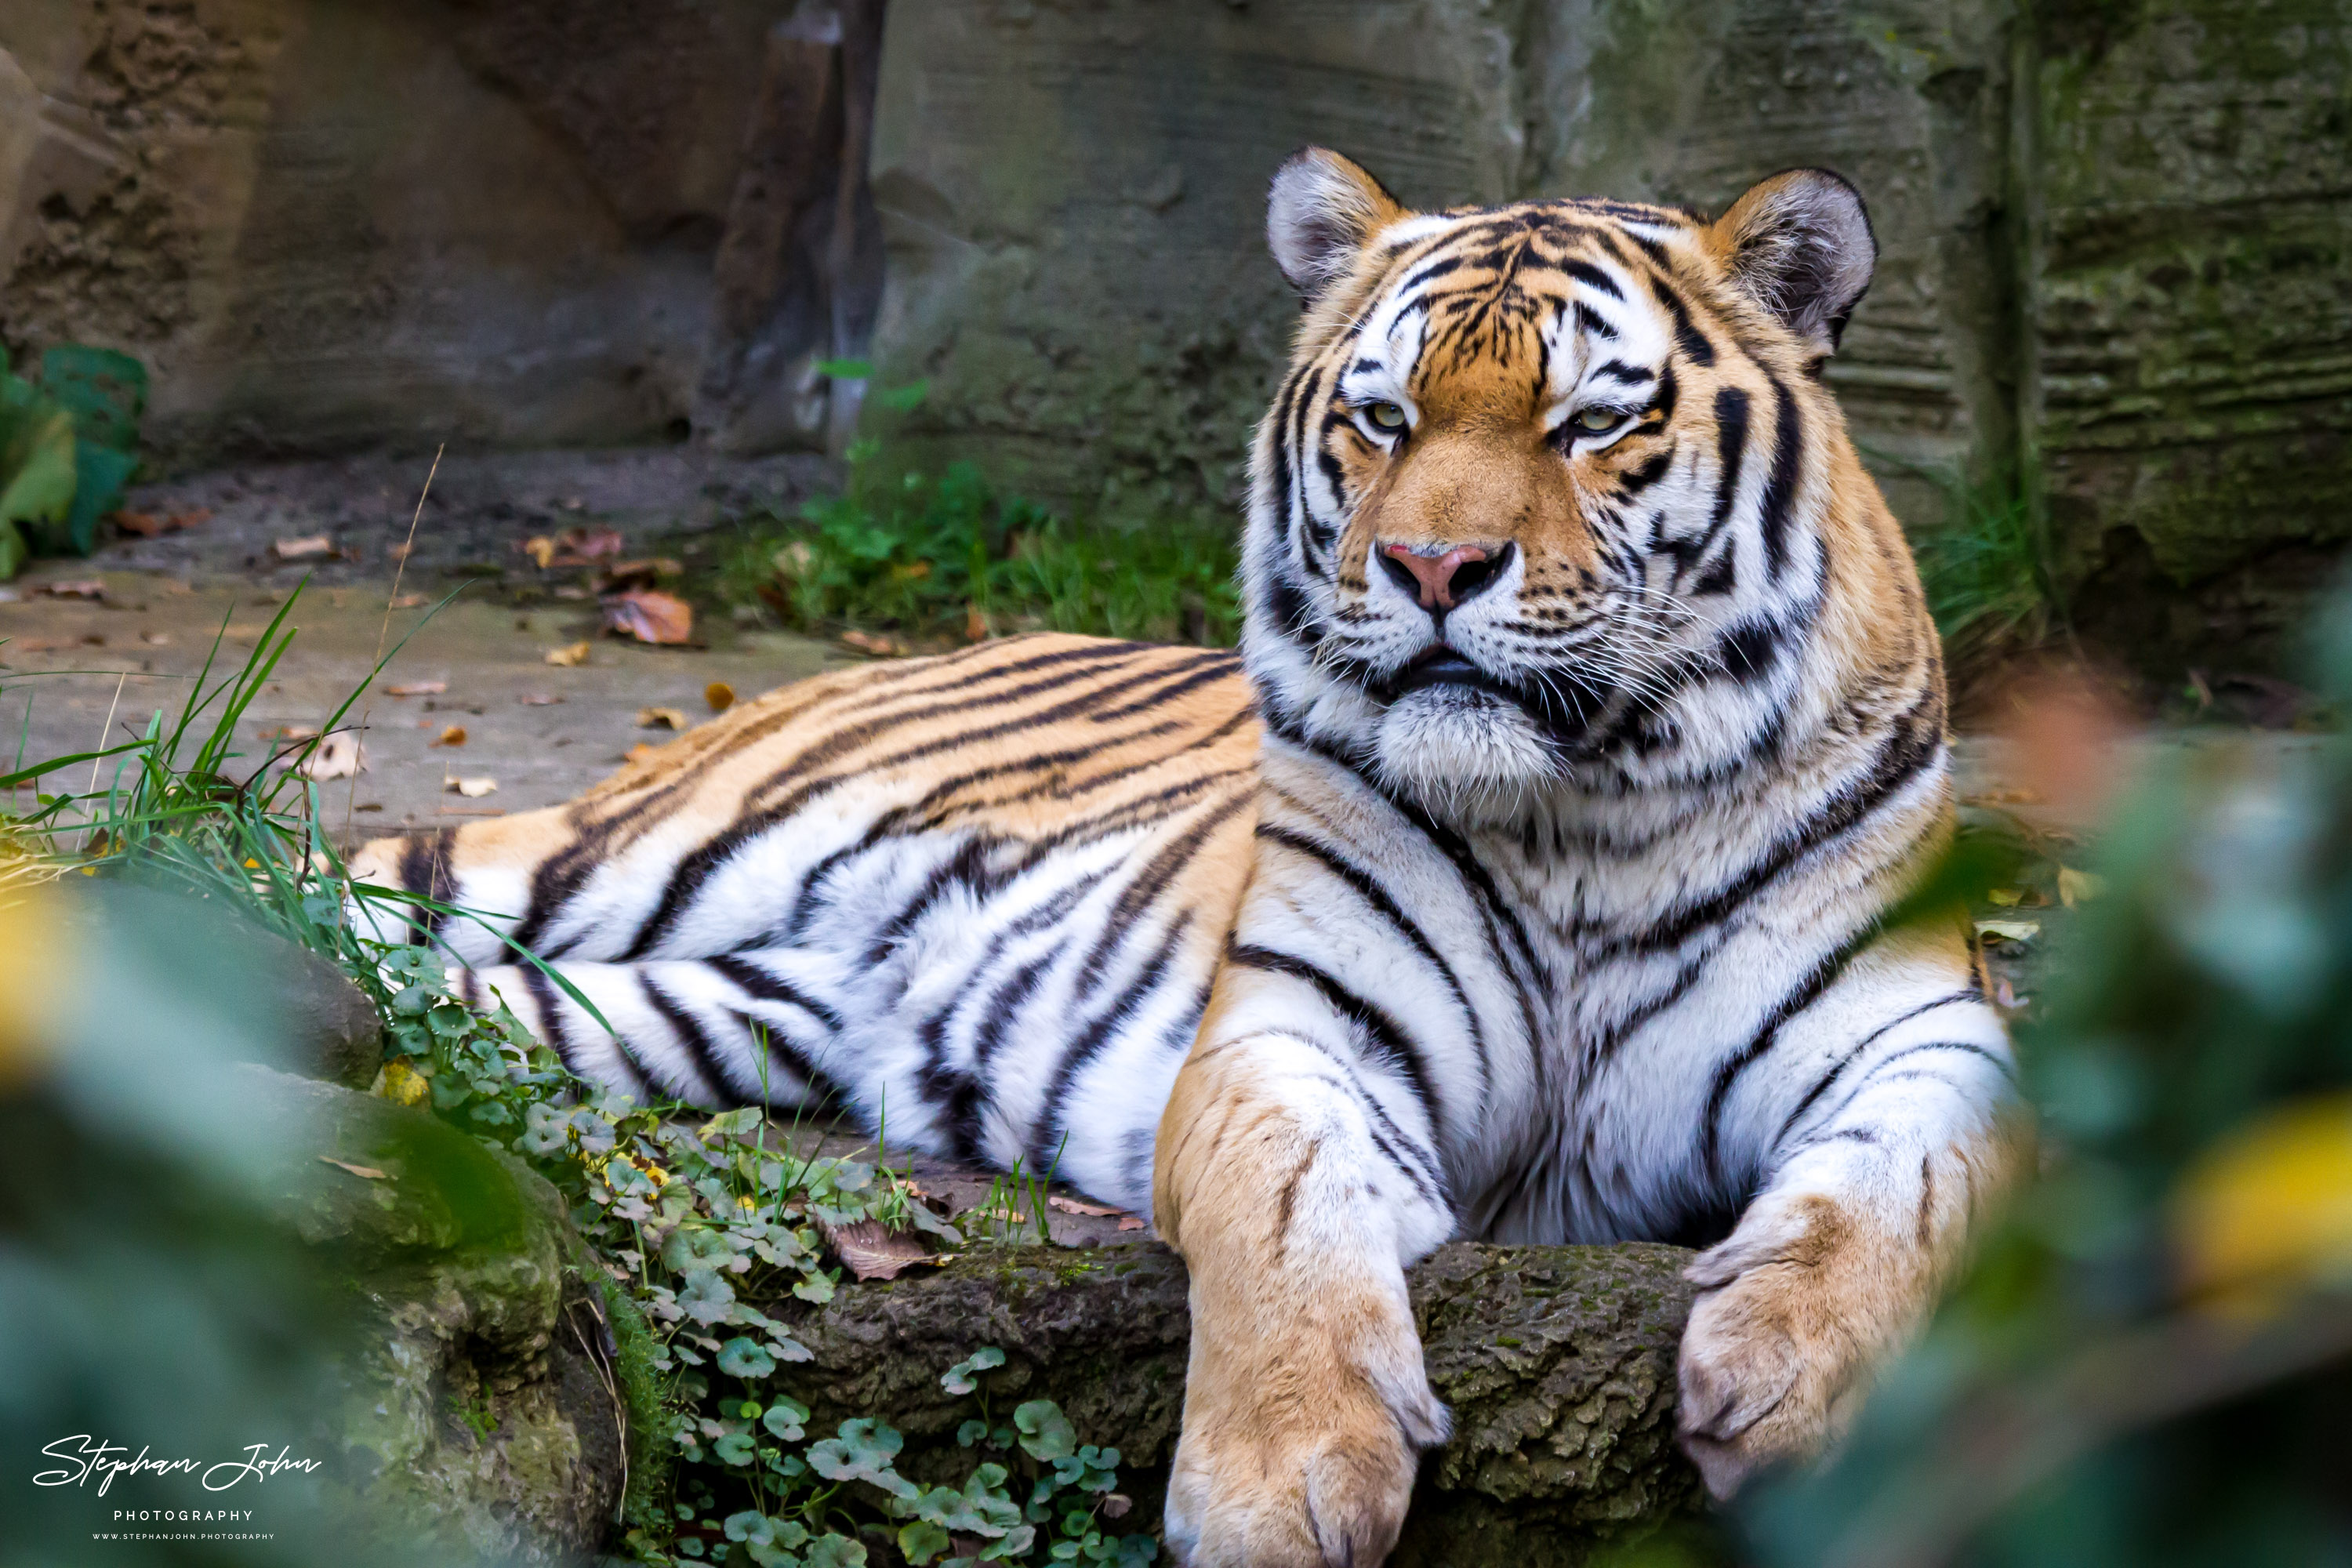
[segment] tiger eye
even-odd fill
[[[1595,407],[1581,410],[1572,417],[1571,423],[1579,429],[1589,434],[1600,434],[1613,428],[1623,419],[1622,413],[1613,409]]]
[[[1391,431],[1402,430],[1407,424],[1407,413],[1399,405],[1391,402],[1379,402],[1370,405],[1367,413],[1373,425],[1381,429]]]

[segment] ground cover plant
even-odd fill
[[[303,767],[349,721],[351,699],[320,727],[326,733],[257,750],[239,742],[248,708],[288,651],[291,595],[241,665],[216,672],[209,661],[175,709],[158,709],[125,741],[0,772],[0,875],[16,879],[80,874],[164,888],[255,922],[333,960],[379,1008],[388,1048],[373,1092],[429,1112],[531,1164],[562,1193],[604,1278],[598,1281],[618,1340],[631,1430],[625,1548],[634,1560],[845,1568],[882,1548],[908,1563],[1150,1563],[1158,1548],[1150,1534],[1118,1532],[1118,1450],[1086,1444],[1051,1401],[993,1410],[987,1375],[1003,1355],[984,1344],[943,1373],[943,1388],[973,1403],[961,1439],[974,1461],[960,1486],[920,1485],[894,1468],[903,1440],[881,1411],[814,1433],[791,1391],[791,1367],[810,1358],[787,1324],[753,1303],[825,1302],[843,1282],[827,1237],[864,1224],[964,1247],[987,1243],[945,1224],[887,1161],[816,1155],[797,1124],[778,1125],[755,1108],[712,1116],[673,1103],[641,1104],[572,1079],[502,1005],[475,1010],[454,996],[442,962],[423,949],[378,943],[352,928],[348,906],[390,896],[352,879],[330,831],[331,791]]]
[[[849,478],[839,494],[811,500],[792,516],[766,513],[740,522],[737,548],[721,573],[721,592],[737,605],[760,607],[793,627],[824,634],[849,629],[869,638],[872,652],[929,650],[1018,631],[1048,630],[1155,641],[1230,646],[1238,632],[1233,532],[1193,523],[1120,527],[1061,520],[1023,498],[1003,494],[971,463],[953,463],[939,477],[909,472],[887,480],[875,477],[879,443],[866,438],[849,447]],[[921,395],[919,384],[878,395],[909,409]]]
[[[88,555],[96,547],[100,517],[119,508],[124,488],[136,468],[139,422],[145,406],[147,378],[140,361],[114,351],[68,342],[47,349],[32,378],[13,374],[4,349],[0,349],[0,582],[16,576],[32,553]]]

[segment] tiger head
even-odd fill
[[[1936,646],[1901,535],[1855,456],[1820,371],[1872,277],[1876,247],[1860,197],[1835,174],[1798,169],[1764,180],[1712,223],[1678,210],[1608,201],[1539,201],[1414,215],[1345,157],[1311,148],[1286,163],[1272,184],[1268,241],[1305,308],[1289,374],[1257,434],[1244,565],[1246,657],[1271,728],[1347,760],[1432,809],[1509,811],[1534,794],[1710,775],[1857,701],[1902,701],[1930,687],[1942,722]]]

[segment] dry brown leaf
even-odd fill
[[[427,680],[392,684],[385,687],[387,694],[396,698],[437,695],[447,691],[446,680]]]
[[[673,595],[652,589],[635,589],[604,598],[602,605],[605,630],[651,645],[677,646],[691,641],[694,615],[690,605]]]
[[[531,706],[542,706],[558,704],[565,700],[560,696],[543,693],[529,693],[520,697],[519,700],[521,705]]]
[[[389,546],[386,552],[387,559],[395,563],[403,563],[410,556],[415,547],[413,542],[405,542],[402,543]]]
[[[931,1254],[915,1238],[886,1230],[878,1221],[867,1219],[847,1226],[835,1226],[820,1223],[820,1229],[842,1264],[859,1280],[893,1279],[908,1267],[934,1260]]]
[[[353,1163],[322,1154],[317,1157],[320,1162],[350,1173],[354,1175],[373,1180],[389,1180],[386,1172],[377,1168]]]
[[[301,725],[286,725],[271,730],[262,731],[261,739],[305,740],[314,737],[320,732],[315,727]]]
[[[363,751],[357,738],[347,731],[326,735],[295,767],[295,772],[315,782],[352,777],[367,770],[368,765]]]
[[[547,665],[563,668],[576,667],[589,662],[590,644],[585,640],[557,648],[549,650],[543,657]]]
[[[143,631],[140,634],[141,641],[148,646],[158,647],[167,647],[173,644],[173,639],[171,634]]]
[[[1145,1228],[1145,1221],[1139,1215],[1129,1215],[1120,1219],[1118,1226],[1118,1231],[1139,1231]]]
[[[534,536],[519,543],[517,548],[531,559],[534,564],[541,570],[547,569],[551,564],[556,552],[556,544],[552,538],[546,536]]]
[[[499,787],[496,779],[486,776],[471,777],[452,777],[445,781],[445,793],[454,793],[469,799],[480,798],[495,792]]]
[[[839,641],[858,651],[880,657],[901,657],[908,652],[908,645],[902,640],[851,628],[840,634]]]
[[[95,633],[75,637],[20,638],[11,639],[3,646],[8,650],[31,653],[65,651],[88,647],[104,647],[104,638]]]
[[[724,712],[735,702],[735,694],[730,685],[722,681],[713,681],[707,685],[704,693],[706,703],[714,713]]]
[[[154,538],[165,533],[193,528],[209,520],[213,514],[209,508],[199,508],[188,511],[168,514],[157,514],[123,510],[110,514],[110,520],[122,531],[146,538]]]
[[[420,594],[401,595],[391,600],[389,607],[395,610],[420,607],[426,602],[426,595]]]
[[[466,744],[468,733],[464,726],[451,725],[444,728],[439,735],[431,744],[443,747],[460,747]]]
[[[689,727],[689,721],[683,711],[675,708],[648,707],[638,710],[635,721],[640,728],[667,728],[675,731],[682,731]]]
[[[52,596],[96,599],[103,596],[105,590],[103,581],[95,579],[57,581],[34,585],[33,592]]]
[[[479,808],[442,805],[436,808],[436,815],[444,816],[485,817],[499,817],[506,815],[504,808]]]
[[[1104,1217],[1125,1213],[1118,1207],[1095,1205],[1058,1195],[1049,1195],[1047,1201],[1049,1207],[1076,1215]]]
[[[323,534],[304,537],[275,540],[271,547],[272,553],[281,562],[295,562],[334,558],[338,552],[331,539]]]
[[[631,747],[625,756],[625,761],[630,763],[643,763],[654,757],[662,748],[647,742],[641,742]]]
[[[681,575],[684,571],[683,563],[672,558],[648,558],[616,563],[604,569],[601,581],[602,591],[609,593],[631,585],[650,586],[660,578]]]
[[[976,642],[987,639],[992,634],[991,625],[987,617],[976,604],[969,604],[964,632],[967,642]]]

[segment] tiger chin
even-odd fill
[[[950,1158],[1057,1167],[1093,1196],[1150,1212],[1191,1268],[1194,1338],[1165,1523],[1175,1558],[1192,1565],[1377,1563],[1402,1528],[1419,1452],[1447,1435],[1408,1309],[1405,1270],[1441,1242],[1676,1240],[1699,1247],[1678,1373],[1681,1440],[1717,1495],[1835,1442],[1877,1364],[1911,1334],[2017,1163],[2022,1129],[2003,1026],[1983,995],[1963,921],[1894,919],[1948,841],[1954,813],[1939,649],[1907,552],[1820,374],[1875,264],[1862,200],[1836,175],[1800,169],[1766,179],[1715,219],[1633,203],[1556,200],[1415,214],[1346,158],[1310,148],[1275,175],[1266,223],[1273,257],[1304,302],[1292,358],[1253,447],[1240,655],[1042,635],[830,674],[742,704],[563,807],[371,846],[357,870],[486,918],[450,923],[417,907],[404,929],[456,958],[468,995],[500,994],[578,1073],[647,1097],[828,1105]]]

